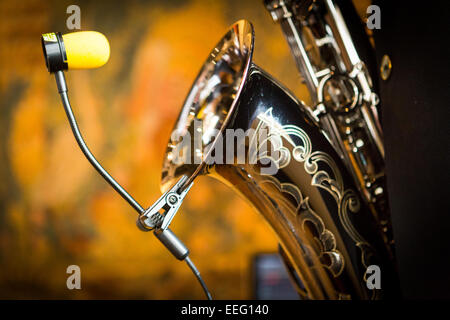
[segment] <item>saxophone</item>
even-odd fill
[[[214,48],[201,69],[184,103],[168,144],[163,164],[161,186],[165,191],[182,177],[184,184],[180,191],[189,187],[198,175],[208,175],[225,183],[246,199],[264,217],[278,237],[280,244],[280,252],[298,292],[302,299],[368,299],[391,298],[398,296],[398,283],[384,182],[382,133],[378,120],[377,106],[378,100],[367,69],[357,53],[338,7],[331,1],[275,1],[265,3],[275,21],[280,23],[301,73],[310,91],[314,106],[306,106],[282,85],[252,61],[254,42],[254,31],[250,22],[243,20],[236,22]],[[381,269],[384,285],[380,288],[369,288],[367,281],[373,267]]]
[[[90,151],[81,134],[69,101],[64,73],[70,67],[97,67],[105,63],[109,56],[109,45],[103,35],[93,32],[82,32],[65,35],[50,33],[42,35],[41,41],[46,64],[50,73],[54,73],[58,90],[75,138],[84,154],[96,170],[138,212],[137,226],[144,231],[154,230],[155,235],[177,259],[186,261],[198,279],[210,300],[211,296],[197,269],[188,256],[190,252],[168,227],[196,177],[206,174],[225,183],[250,202],[269,224],[279,239],[280,252],[301,299],[373,299],[398,297],[399,290],[385,182],[383,141],[377,106],[378,98],[371,76],[373,64],[364,64],[361,53],[371,51],[362,40],[354,43],[343,17],[344,1],[338,6],[333,0],[272,0],[264,2],[273,19],[280,23],[302,77],[309,90],[312,103],[309,107],[299,100],[281,84],[253,62],[255,35],[251,22],[242,19],[233,25],[212,50],[200,71],[183,105],[168,143],[163,163],[161,184],[164,193],[148,210],[143,207],[103,168]],[[103,45],[99,52],[89,51],[92,40]],[[382,282],[368,285],[375,272],[382,276]],[[345,13],[347,23],[351,21],[351,13]],[[71,62],[65,48],[73,54]],[[84,58],[74,61],[73,56]],[[365,54],[364,61],[371,61]]]

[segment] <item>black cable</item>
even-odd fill
[[[197,278],[202,287],[205,294],[208,300],[212,300],[212,297],[205,283],[200,274],[200,273],[194,264],[189,257],[188,255],[185,259],[186,262]]]

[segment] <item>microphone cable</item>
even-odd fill
[[[188,255],[185,259],[185,260],[187,264],[193,272],[202,287],[203,290],[208,300],[212,300],[212,297],[205,283],[200,274],[200,273]]]

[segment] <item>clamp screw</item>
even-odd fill
[[[173,205],[177,203],[178,200],[176,196],[174,195],[170,195],[168,198],[168,202]]]

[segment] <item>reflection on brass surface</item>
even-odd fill
[[[232,111],[236,98],[242,87],[243,79],[249,67],[253,47],[253,31],[248,23],[241,20],[230,29],[211,52],[207,60],[194,83],[189,94],[186,99],[173,131],[184,137],[188,132],[193,138],[195,135],[194,120],[202,121],[201,143],[206,147],[204,149],[194,145],[194,150],[186,162],[200,163],[201,159],[197,162],[210,148],[218,135],[216,129],[222,133],[228,119],[227,114]],[[169,187],[164,183],[166,175],[170,177],[176,173],[171,170],[177,170],[176,174],[191,174],[192,166],[180,166],[176,167],[171,164],[174,152],[179,155],[180,151],[173,147],[177,142],[171,142],[168,148],[162,175],[164,188]],[[199,172],[202,166],[195,169]],[[186,185],[190,184],[189,180]]]
[[[387,55],[383,55],[381,62],[380,71],[381,78],[385,81],[389,78],[392,70],[392,64],[389,56]]]

